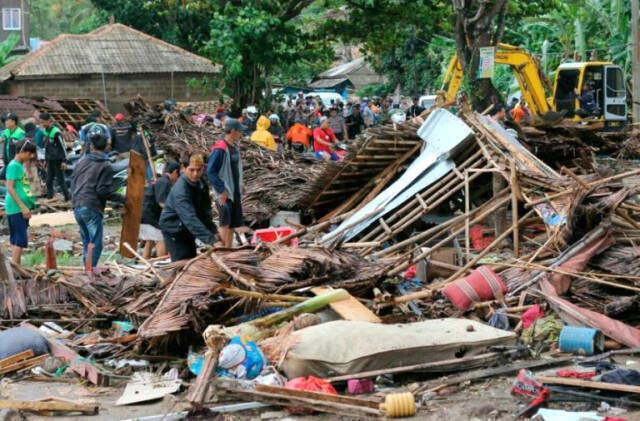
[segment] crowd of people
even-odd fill
[[[7,183],[4,209],[9,230],[12,261],[17,264],[21,263],[23,251],[29,244],[29,223],[38,196],[52,198],[58,189],[65,201],[70,201],[82,243],[83,262],[87,267],[96,268],[101,258],[103,246],[103,224],[105,208],[109,201],[119,205],[125,204],[125,197],[118,193],[112,161],[126,158],[131,153],[141,154],[147,165],[147,184],[145,188],[139,239],[144,242],[144,257],[151,257],[154,248],[157,256],[164,256],[168,253],[173,261],[195,257],[198,244],[232,247],[234,230],[244,224],[241,203],[243,179],[241,158],[237,144],[247,130],[237,118],[225,118],[223,124],[224,136],[216,140],[208,157],[198,154],[182,157],[182,162],[166,161],[159,177],[154,176],[155,167],[151,162],[156,153],[152,136],[130,122],[121,113],[115,116],[116,123],[108,127],[101,119],[99,113],[93,113],[77,133],[80,145],[79,156],[73,166],[69,182],[65,175],[70,158],[62,131],[75,131],[72,127],[60,128],[47,113],[42,113],[21,125],[18,117],[11,113],[3,117],[4,128],[0,134],[4,164],[0,176]],[[214,224],[212,208],[215,202],[219,218],[218,225]],[[41,179],[46,179],[46,189],[43,193],[37,188]]]
[[[65,201],[70,201],[83,245],[83,260],[86,266],[97,267],[102,253],[104,209],[108,201],[123,205],[125,199],[117,190],[112,160],[123,159],[135,151],[146,161],[147,175],[139,239],[144,242],[144,257],[169,255],[173,261],[195,257],[198,243],[232,247],[234,230],[244,225],[241,201],[243,184],[242,161],[238,143],[245,136],[263,147],[280,152],[287,150],[302,154],[310,154],[321,160],[340,160],[344,157],[346,144],[367,128],[385,122],[397,108],[390,99],[364,98],[359,101],[331,101],[328,105],[319,97],[306,96],[302,93],[282,104],[275,104],[261,116],[255,106],[236,113],[220,108],[212,119],[225,135],[213,140],[209,156],[197,154],[181,158],[182,162],[167,161],[160,175],[156,177],[153,160],[157,153],[152,135],[126,118],[123,114],[115,114],[115,124],[106,125],[98,111],[90,114],[85,124],[77,131],[71,126],[59,127],[48,113],[44,112],[22,124],[13,112],[2,118],[4,128],[0,134],[4,165],[0,174],[0,179],[6,180],[5,213],[9,228],[13,262],[20,265],[23,249],[28,246],[29,221],[38,196],[53,198],[57,188]],[[79,141],[78,151],[70,158],[65,136],[68,132],[75,132]],[[165,121],[174,111],[175,103],[166,102],[163,114]],[[405,112],[418,116],[423,110],[416,101]],[[40,179],[46,179],[46,190],[39,191]],[[217,209],[218,223],[214,225],[213,206]],[[73,159],[72,172],[67,168]]]
[[[314,96],[299,92],[296,96],[280,103],[274,103],[262,114],[254,105],[243,109],[238,118],[244,128],[244,132],[254,142],[266,148],[280,153],[287,150],[299,153],[312,153],[319,159],[336,161],[342,159],[346,145],[365,129],[388,121],[392,113],[400,109],[400,104],[394,104],[391,98],[364,97],[357,101],[353,100],[344,101],[332,99],[328,103],[319,96]],[[412,106],[405,107],[409,117],[414,117],[424,111],[415,98]],[[222,125],[227,114],[221,107],[217,111],[214,121],[216,125]]]

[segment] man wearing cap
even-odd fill
[[[212,209],[209,186],[204,177],[204,160],[201,154],[194,154],[189,157],[188,165],[184,168],[184,173],[180,176],[172,188],[166,200],[159,219],[159,226],[162,232],[165,243],[173,262],[192,258],[197,255],[196,239],[207,245],[214,245],[216,238],[216,228],[213,222]]]
[[[119,154],[125,154],[129,152],[132,147],[134,137],[136,134],[136,129],[130,122],[125,120],[125,114],[119,113],[115,115],[116,123],[110,128],[112,136],[112,145],[111,150],[115,151]]]
[[[175,161],[170,161],[165,165],[163,176],[157,179],[155,183],[146,187],[144,192],[142,218],[139,239],[145,242],[143,257],[149,260],[155,243],[156,251],[158,257],[166,255],[166,250],[163,235],[159,228],[159,221],[162,210],[172,187],[176,182],[180,174],[180,164]]]
[[[47,198],[51,199],[54,195],[54,181],[55,179],[64,196],[65,201],[69,201],[71,197],[67,188],[63,170],[63,165],[66,160],[66,145],[63,138],[61,130],[54,124],[49,114],[45,112],[39,115],[42,129],[42,142],[45,153],[45,157],[47,172],[46,178]]]
[[[26,135],[25,131],[18,125],[19,120],[17,115],[14,113],[10,113],[5,116],[5,128],[2,132],[0,139],[4,143],[3,154],[4,168],[2,173],[3,179],[7,169],[9,162],[11,162],[15,156],[16,152],[15,148],[15,144],[24,140]]]
[[[243,136],[243,127],[237,119],[228,118],[225,122],[225,137],[215,143],[208,162],[207,175],[212,185],[219,217],[220,237],[224,247],[232,247],[234,229],[243,226],[242,204],[243,174],[241,158],[237,144]]]

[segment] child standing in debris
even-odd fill
[[[72,202],[75,218],[79,226],[83,247],[83,261],[85,265],[89,255],[89,245],[93,244],[93,250],[91,254],[91,267],[95,268],[99,262],[103,245],[103,215],[106,201],[110,200],[119,203],[125,203],[125,198],[121,195],[116,193],[113,183],[114,173],[110,163],[109,158],[105,152],[109,143],[110,137],[109,129],[105,125],[96,123],[87,130],[86,137],[91,146],[90,152],[81,159],[76,166],[71,180]]]
[[[219,216],[220,236],[224,247],[232,247],[234,229],[243,226],[243,218],[241,201],[243,185],[243,173],[239,150],[236,145],[242,137],[242,126],[238,120],[228,118],[225,123],[225,138],[216,142],[208,163],[207,173],[217,200],[216,204]]]
[[[142,219],[140,229],[140,240],[145,241],[145,245],[143,257],[147,259],[151,258],[152,250],[155,242],[157,256],[159,257],[167,255],[162,233],[159,228],[159,221],[162,210],[172,187],[176,182],[180,174],[180,165],[174,161],[170,161],[165,166],[164,171],[164,175],[158,179],[155,183],[146,187],[144,194]]]
[[[12,261],[16,264],[21,265],[22,250],[28,246],[28,227],[31,216],[31,210],[35,203],[25,169],[24,164],[36,158],[36,149],[35,144],[25,141],[15,145],[17,152],[14,159],[10,162],[6,169],[7,193],[5,200],[5,211],[8,221],[10,236],[10,244],[12,247]]]

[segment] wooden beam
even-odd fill
[[[545,384],[569,386],[593,389],[640,394],[640,386],[636,386],[620,384],[584,380],[569,378],[542,376],[536,376],[537,380]]]
[[[99,413],[99,406],[94,404],[80,404],[64,401],[53,400],[49,401],[32,401],[10,400],[0,400],[0,409],[12,409],[21,411],[36,412],[62,412],[66,413],[73,412],[78,412],[87,415],[95,415]]]
[[[125,257],[133,258],[136,256],[125,246],[125,242],[137,247],[142,214],[142,209],[146,176],[146,166],[143,157],[135,151],[131,151],[128,173],[127,184],[127,190],[125,208],[125,212],[122,225],[120,247],[120,254]]]

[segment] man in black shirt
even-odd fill
[[[166,249],[163,238],[162,233],[159,228],[159,221],[161,213],[171,189],[179,177],[180,171],[180,165],[174,161],[169,161],[164,168],[164,175],[158,179],[155,183],[145,188],[143,203],[143,208],[142,219],[140,229],[140,240],[145,241],[143,257],[147,259],[151,258],[152,251],[155,243],[157,257],[166,255]]]
[[[407,118],[413,118],[418,116],[422,114],[425,110],[419,103],[419,96],[418,98],[417,96],[413,98],[413,105],[408,109],[407,114]]]
[[[47,192],[47,198],[51,199],[54,195],[54,178],[58,185],[64,196],[65,201],[69,201],[71,197],[66,184],[63,169],[63,165],[66,160],[66,146],[60,129],[53,123],[49,114],[45,112],[40,114],[40,119],[42,128],[43,140],[43,144],[45,151],[45,157],[47,168],[46,182]]]
[[[119,113],[115,115],[116,124],[110,127],[112,137],[112,146],[111,150],[121,154],[128,153],[133,145],[134,136],[136,135],[136,129],[130,122],[126,121],[123,113]]]
[[[190,259],[197,256],[196,239],[207,245],[213,245],[216,240],[217,229],[213,222],[211,197],[208,184],[203,176],[205,167],[203,155],[195,154],[190,157],[188,165],[171,190],[167,198],[160,217],[159,225],[172,261]]]

